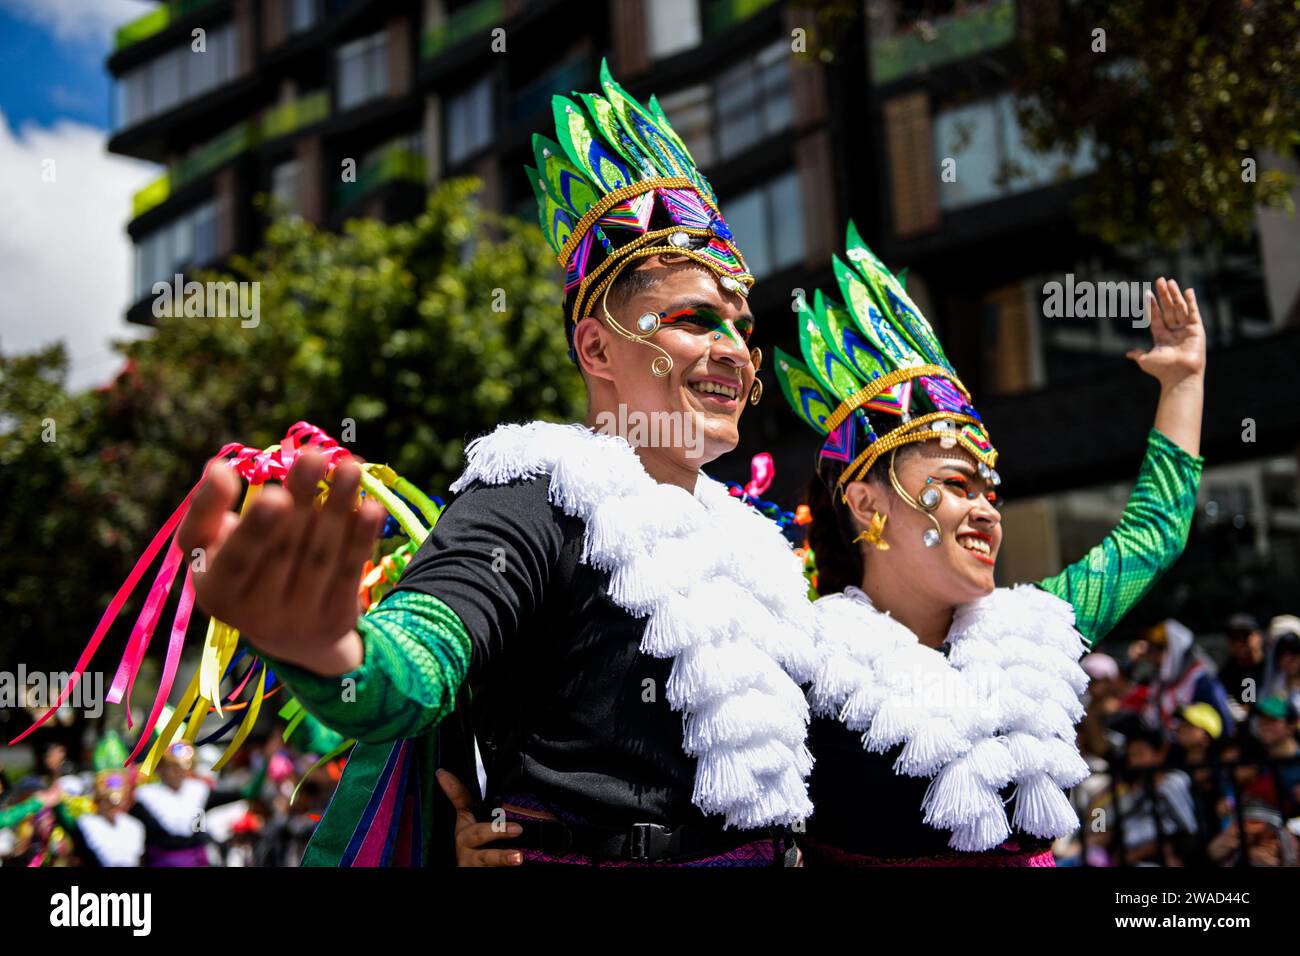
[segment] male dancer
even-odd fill
[[[206,611],[246,633],[308,710],[334,729],[361,741],[303,862],[342,865],[421,864],[429,858],[435,733],[467,681],[474,687],[474,721],[485,750],[488,808],[532,820],[522,852],[530,862],[673,865],[778,865],[788,858],[778,830],[808,816],[807,705],[798,685],[810,677],[813,661],[805,586],[797,562],[774,525],[732,497],[699,468],[735,446],[743,404],[761,396],[747,295],[752,281],[707,183],[652,97],[648,110],[627,96],[602,65],[603,95],[554,98],[558,143],[537,135],[533,181],[544,233],[566,271],[566,330],[589,394],[585,425],[507,424],[470,445],[458,492],[392,594],[372,613],[357,621],[354,586],[383,516],[372,501],[354,509],[359,474],[351,463],[334,468],[326,505],[312,507],[325,464],[309,453],[297,460],[283,489],[269,485],[241,519],[230,512],[239,487],[227,469],[212,468],[179,535],[183,549],[206,548],[208,571],[194,575],[198,600]],[[630,441],[592,429],[610,421],[642,435]]]

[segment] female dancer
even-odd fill
[[[809,736],[816,763],[809,783],[815,811],[800,845],[813,865],[1052,865],[1050,841],[1079,827],[1064,792],[1089,773],[1074,743],[1087,678],[1076,662],[1137,602],[1183,550],[1192,517],[1202,461],[1198,455],[1206,345],[1194,295],[1161,278],[1148,302],[1154,348],[1128,354],[1161,383],[1160,399],[1138,482],[1119,525],[1081,560],[1037,585],[996,588],[993,569],[1002,540],[995,452],[967,393],[918,308],[850,226],[846,262],[834,263],[847,310],[818,299],[802,316],[801,344],[807,366],[778,353],[775,364],[786,395],[802,419],[827,434],[810,494],[810,541],[817,560],[819,673],[810,691],[815,717]]]

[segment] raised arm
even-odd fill
[[[1203,460],[1199,454],[1205,362],[1205,335],[1192,289],[1182,294],[1176,284],[1159,278],[1147,304],[1154,347],[1147,351],[1133,350],[1127,355],[1161,383],[1160,399],[1138,480],[1118,525],[1082,558],[1038,585],[1073,605],[1078,629],[1090,647],[1100,641],[1174,562],[1184,549],[1194,513]]]

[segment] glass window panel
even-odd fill
[[[792,102],[789,54],[789,45],[782,41],[768,48],[759,54],[759,84],[761,89],[764,135],[772,135],[789,128],[792,123],[793,106]]]
[[[380,33],[353,41],[340,47],[336,54],[339,70],[339,103],[342,108],[349,108],[382,95],[386,86],[386,62],[384,42],[384,35]]]
[[[675,130],[686,145],[697,165],[705,168],[714,161],[712,111],[709,87],[700,85],[682,90],[660,99],[660,105]]]
[[[138,68],[123,77],[122,84],[125,90],[125,107],[120,119],[120,125],[125,126],[139,121],[148,115],[149,109],[148,65]]]
[[[802,260],[804,253],[804,237],[799,175],[794,169],[774,180],[768,188],[770,214],[769,233],[772,237],[772,266],[774,270],[793,265]]]
[[[940,179],[938,185],[940,207],[944,210],[955,209],[989,200],[1000,194],[1001,190],[997,183],[1002,151],[1000,146],[999,119],[993,101],[986,101],[940,112],[933,120],[934,156],[937,177],[941,174],[944,158],[955,160],[955,182],[946,182]]]
[[[178,221],[173,233],[172,257],[175,267],[179,269],[186,269],[192,264],[194,249],[194,232],[193,213]]]
[[[185,47],[184,54],[186,73],[186,95],[192,97],[206,92],[219,84],[221,75],[221,60],[223,56],[223,50],[220,30],[211,30],[208,34],[205,50],[201,52],[194,51],[191,47]]]
[[[161,56],[152,63],[150,80],[153,96],[152,113],[156,114],[164,112],[179,103],[181,98],[181,85],[182,53],[178,50],[173,50]],[[189,55],[187,47],[184,55]]]
[[[195,209],[193,230],[194,238],[193,262],[197,265],[203,265],[212,262],[216,257],[217,223],[215,199]]]
[[[369,90],[370,98],[375,98],[385,94],[387,87],[387,71],[386,38],[384,34],[379,34],[372,38],[373,42],[368,52],[369,62],[368,74],[369,78]]]
[[[290,34],[300,32],[307,29],[315,23],[318,17],[318,0],[287,0],[289,8],[287,29]]]
[[[220,82],[234,77],[238,71],[238,38],[233,24],[223,27],[218,31],[219,35],[217,40],[220,57],[217,61],[218,65],[218,75]]]
[[[701,27],[698,0],[655,0],[646,6],[647,34],[647,44],[652,58],[659,59],[698,45],[701,38]]]
[[[1096,168],[1091,139],[1085,141],[1072,158],[1065,149],[1058,147],[1046,152],[1038,152],[1032,149],[1017,118],[1014,98],[1010,94],[997,98],[997,107],[1003,126],[1007,175],[1006,188],[1013,193],[1050,185],[1089,173]]]
[[[150,292],[151,276],[148,259],[149,253],[149,241],[147,237],[136,244],[134,252],[134,287],[135,297],[138,301]]]
[[[740,195],[722,204],[727,222],[735,237],[735,243],[742,252],[750,272],[757,278],[771,272],[772,258],[770,250],[764,192],[761,188]]]
[[[447,160],[449,164],[457,164],[490,143],[492,132],[492,89],[490,77],[485,77],[467,90],[449,100],[447,108]]]

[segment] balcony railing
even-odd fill
[[[1015,38],[1016,17],[1014,0],[991,0],[983,5],[967,7],[963,12],[914,24],[907,34],[871,40],[872,81],[878,85],[1005,46]]]
[[[163,31],[172,23],[212,3],[216,0],[171,0],[161,6],[118,28],[115,35],[115,51],[119,51]]]
[[[387,183],[401,181],[424,184],[426,175],[425,161],[422,154],[403,145],[394,145],[382,151],[361,166],[356,181],[340,183],[335,190],[336,208],[345,208]]]
[[[261,125],[261,135],[263,140],[271,140],[322,121],[328,117],[330,112],[330,100],[328,91],[323,89],[286,103],[273,107],[263,113]]]
[[[712,37],[725,32],[771,5],[776,0],[713,0],[704,7],[704,32],[706,36]]]
[[[430,59],[477,33],[483,33],[500,24],[503,17],[504,0],[479,0],[456,11],[447,18],[445,22],[425,32],[421,42],[421,55],[423,59]]]
[[[270,108],[261,115],[231,127],[171,166],[168,171],[135,194],[132,203],[133,216],[138,217],[165,201],[176,191],[259,144],[313,125],[328,117],[330,109],[328,91],[320,90],[288,103]]]

